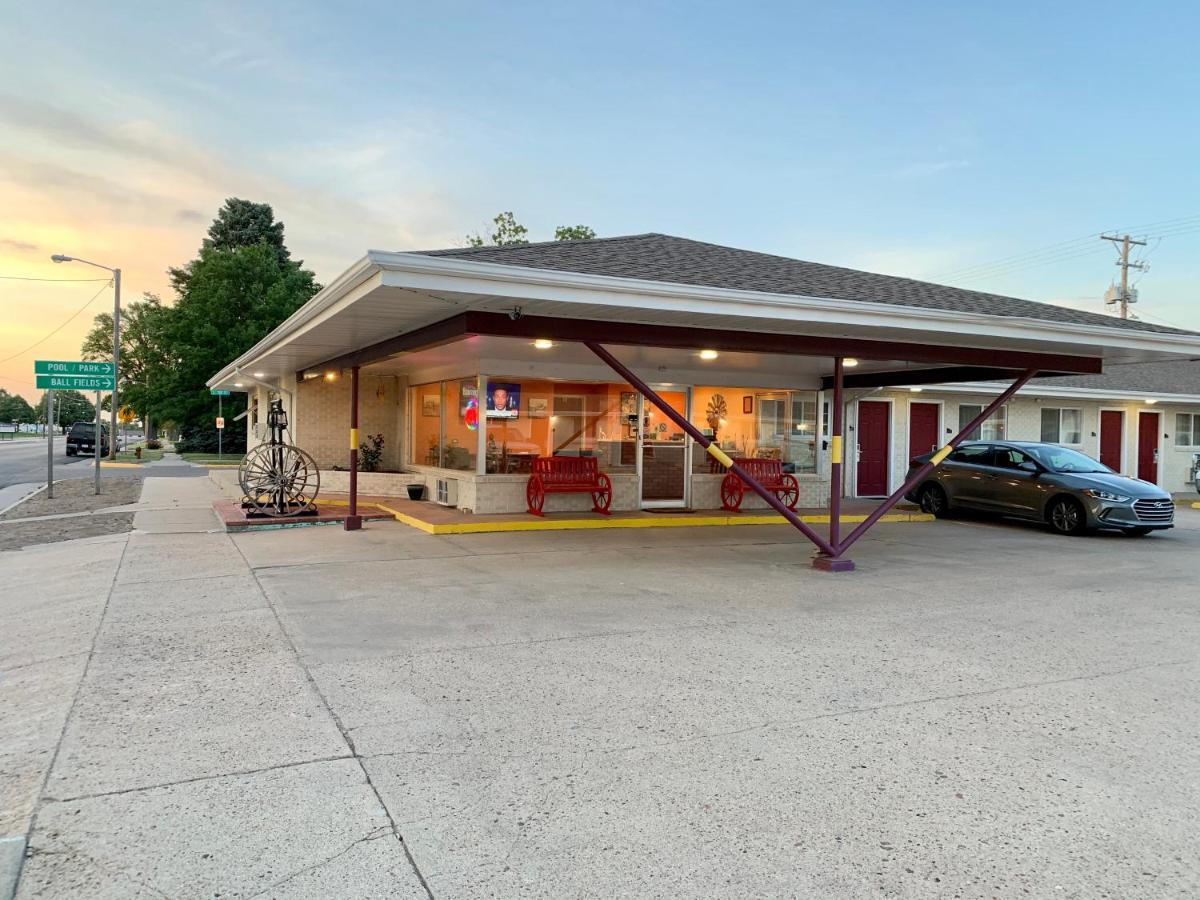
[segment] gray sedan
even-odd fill
[[[1009,442],[964,442],[906,497],[937,517],[944,517],[960,507],[1048,523],[1055,532],[1074,535],[1097,529],[1117,530],[1133,536],[1174,527],[1174,503],[1170,495],[1155,485],[1117,473],[1083,453],[1049,443]],[[914,472],[933,455],[927,454],[912,459],[910,473]]]

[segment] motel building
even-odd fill
[[[611,482],[609,514],[645,510],[720,510],[726,473],[786,473],[796,480],[791,505],[834,513],[827,533],[793,522],[815,545],[818,568],[850,567],[846,551],[873,520],[842,534],[837,517],[843,498],[881,498],[881,513],[902,498],[911,457],[973,438],[1047,440],[1078,448],[1119,470],[1179,493],[1186,490],[1194,452],[1200,452],[1200,362],[1200,334],[1013,298],[785,258],[658,234],[603,239],[419,252],[369,252],[258,344],[212,377],[208,386],[248,394],[247,427],[250,446],[265,439],[267,403],[280,398],[289,418],[290,442],[310,453],[321,469],[322,490],[404,498],[409,484],[424,483],[428,499],[473,515],[525,514],[537,459],[587,459]],[[596,500],[587,492],[545,495],[543,514],[590,512]],[[381,472],[359,472],[349,449],[382,434]],[[780,509],[776,492],[747,488],[740,510]]]

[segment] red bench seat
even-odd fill
[[[781,460],[762,458],[735,458],[734,462],[766,489],[773,492],[778,499],[789,509],[794,510],[799,498],[799,486],[794,476],[783,472]],[[721,487],[722,508],[728,511],[739,511],[747,486],[739,476],[729,471],[722,480]]]
[[[595,457],[539,457],[533,461],[532,473],[527,484],[527,501],[528,513],[542,517],[546,495],[553,493],[591,493],[593,501],[593,512],[608,515],[612,500],[612,486],[608,475],[599,472],[598,461]]]

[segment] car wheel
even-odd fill
[[[1145,536],[1151,533],[1153,529],[1145,527],[1134,527],[1136,528],[1125,529],[1123,533],[1129,536]]]
[[[1079,535],[1085,533],[1087,526],[1086,514],[1082,506],[1075,499],[1068,497],[1060,497],[1053,501],[1049,508],[1047,518],[1054,531],[1066,535]]]
[[[920,496],[920,506],[923,512],[933,515],[937,518],[946,518],[949,513],[949,502],[944,489],[935,484],[931,484],[922,489]]]

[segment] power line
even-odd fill
[[[111,282],[111,280],[106,280],[108,282],[103,286],[81,307],[57,327],[33,344],[21,351],[11,356],[4,359],[0,359],[0,365],[9,362],[27,353],[51,338],[77,317],[103,293]]]
[[[7,280],[31,282],[94,282],[107,281],[112,280],[107,278],[48,278],[0,275],[0,280]]]

